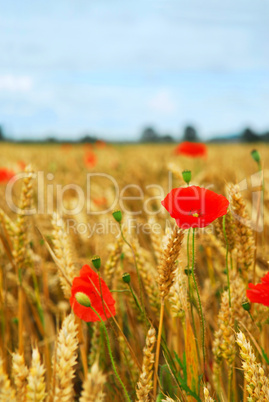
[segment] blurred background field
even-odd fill
[[[29,394],[32,385],[27,367],[36,366],[32,349],[38,347],[45,373],[34,379],[37,383],[42,380],[41,400],[57,400],[57,394],[65,401],[78,400],[87,401],[86,396],[94,392],[93,383],[99,378],[103,395],[100,401],[123,400],[120,387],[112,371],[102,330],[98,323],[87,324],[77,320],[79,349],[73,343],[69,354],[63,350],[59,331],[72,317],[63,277],[46,245],[50,246],[67,270],[77,276],[83,264],[90,264],[94,255],[100,255],[102,263],[100,272],[111,290],[127,290],[121,278],[124,272],[130,273],[133,290],[139,295],[139,287],[132,252],[122,239],[111,213],[119,207],[123,212],[124,232],[135,253],[142,280],[146,313],[155,330],[158,326],[160,303],[157,278],[157,271],[167,239],[166,229],[172,228],[173,221],[159,203],[171,188],[184,185],[182,171],[189,168],[192,172],[192,184],[207,187],[218,193],[226,195],[233,205],[233,191],[242,201],[243,216],[252,219],[252,228],[256,225],[257,199],[252,196],[261,190],[261,182],[257,175],[257,166],[250,154],[256,145],[260,153],[265,180],[263,230],[258,233],[256,259],[257,282],[268,270],[269,207],[267,162],[269,149],[265,144],[244,144],[208,145],[208,157],[192,159],[174,154],[175,144],[147,144],[117,145],[102,143],[81,145],[59,144],[25,145],[2,143],[0,153],[3,166],[18,174],[7,183],[1,183],[1,293],[1,371],[9,375],[10,381],[3,377],[3,384],[21,400],[20,388],[32,400]],[[195,351],[195,340],[191,327],[187,326],[189,310],[186,284],[187,254],[185,237],[177,264],[180,277],[176,282],[181,287],[169,296],[165,308],[164,341],[168,349],[160,359],[160,399],[169,395],[173,400],[203,400],[203,387],[205,384],[216,401],[220,395],[225,400],[242,400],[244,386],[243,373],[232,326],[250,336],[258,350],[257,357],[266,373],[267,365],[260,353],[259,345],[269,355],[267,309],[258,305],[253,310],[254,323],[241,305],[246,299],[246,287],[252,276],[254,233],[250,230],[234,244],[231,253],[234,267],[231,271],[232,303],[231,316],[228,317],[225,264],[225,245],[218,226],[216,222],[208,227],[197,231],[195,251],[196,274],[205,315],[207,360],[206,373],[202,380],[203,369],[197,358],[201,351],[201,340],[198,336],[198,355]],[[112,293],[116,300],[116,318],[138,361],[142,363],[147,328],[129,293]],[[132,400],[136,400],[136,390],[140,370],[114,323],[109,323],[108,328],[114,356],[119,373]],[[29,216],[11,211],[5,191],[17,179],[12,190],[12,200],[15,206],[38,207],[45,200],[44,209]],[[20,302],[16,267],[22,263],[23,325],[23,348],[18,355]],[[73,210],[79,197],[78,186],[85,198],[79,212]],[[198,310],[196,305],[193,324],[199,333],[200,329]],[[25,375],[20,383],[16,378],[16,373],[23,368]],[[234,380],[232,388],[227,387],[231,366]],[[226,360],[225,348],[231,351],[234,360]],[[38,171],[45,177],[41,184],[35,175]],[[87,173],[91,179],[91,189],[87,194]],[[19,179],[23,161],[27,173]],[[62,188],[71,184],[77,186],[66,190],[61,197]],[[70,376],[60,372],[61,367],[67,367]],[[236,226],[232,229],[231,236],[238,236]],[[13,362],[23,356],[20,367]],[[69,396],[63,397],[63,383]],[[76,334],[70,322],[70,333]],[[223,342],[222,349],[218,349],[218,342]],[[236,183],[240,184],[237,190],[232,190]],[[228,381],[219,382],[220,375]],[[118,199],[115,185],[120,189]],[[182,362],[175,359],[175,352]],[[122,197],[137,197],[132,200]],[[221,323],[224,319],[226,331]],[[227,330],[230,338],[227,344]],[[90,203],[90,213],[86,208]]]
[[[147,220],[146,212],[156,209],[158,211],[157,218],[165,218],[165,213],[161,210],[160,202],[171,189],[184,184],[181,174],[183,170],[188,169],[192,170],[192,183],[206,187],[224,195],[227,183],[238,183],[243,197],[248,201],[248,208],[251,218],[255,219],[255,207],[252,211],[253,193],[259,190],[256,166],[249,153],[257,146],[262,158],[264,177],[266,182],[269,174],[266,164],[268,158],[269,148],[267,144],[214,144],[208,145],[208,155],[204,158],[191,158],[175,154],[175,144],[135,144],[129,145],[107,144],[51,144],[27,145],[7,143],[1,143],[0,154],[2,166],[16,173],[22,172],[21,163],[25,166],[30,164],[34,172],[40,172],[43,176],[43,182],[36,177],[33,181],[34,195],[34,201],[38,206],[38,196],[45,203],[44,212],[35,217],[38,226],[46,225],[52,213],[56,211],[62,214],[62,206],[71,211],[78,202],[80,195],[76,189],[68,188],[63,190],[64,186],[74,185],[79,187],[83,194],[80,218],[83,223],[86,218],[93,228],[100,218],[113,220],[111,214],[113,210],[126,205],[126,211],[131,213],[133,219]],[[96,235],[96,238],[90,238],[88,245],[92,254],[99,253],[102,249],[103,236]],[[0,207],[9,214],[14,214],[7,205],[5,194],[5,182],[0,189],[2,193]],[[22,179],[18,179],[14,187],[13,201],[16,206],[19,201]],[[87,155],[94,155],[94,163],[87,164]],[[50,186],[49,206],[47,204],[47,198],[48,186]],[[265,208],[267,208],[267,190],[265,185]],[[124,197],[133,197],[138,199],[124,201]],[[85,250],[86,243],[80,251]],[[77,242],[80,236],[75,236]],[[102,214],[105,209],[108,213]],[[87,206],[89,213],[87,217]]]

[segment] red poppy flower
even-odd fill
[[[82,305],[77,301],[76,296],[77,293],[81,293],[85,295],[90,301],[90,303],[103,320],[105,320],[111,316],[115,316],[116,312],[115,307],[115,301],[112,296],[112,295],[103,279],[101,279],[101,288],[100,290],[99,278],[97,273],[91,269],[88,265],[84,265],[80,271],[80,276],[74,278],[71,291],[70,303],[73,310],[76,315],[84,321],[91,322],[100,321],[99,317],[95,313],[90,307],[86,307]],[[102,289],[103,303],[101,297],[101,291]]]
[[[261,280],[262,283],[259,283],[255,285],[251,283],[249,283],[249,289],[247,289],[246,294],[249,300],[253,303],[257,303],[262,304],[265,306],[269,306],[269,271]]]
[[[94,167],[95,166],[97,162],[97,158],[95,154],[93,153],[95,152],[87,152],[85,155],[85,162],[86,166],[90,167]]]
[[[5,168],[0,168],[0,182],[2,183],[7,182],[16,175],[15,174],[12,170],[9,170]]]
[[[190,186],[188,187],[182,187],[173,189],[165,198],[161,203],[175,220],[178,226],[184,229],[199,227],[201,228],[207,226],[216,219],[226,214],[229,202],[225,197],[207,189],[196,186]]]
[[[183,155],[191,157],[205,157],[207,154],[207,148],[205,144],[201,143],[194,143],[186,141],[180,144],[179,144],[175,150],[175,154],[179,155]]]

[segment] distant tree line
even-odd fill
[[[159,135],[155,129],[151,127],[147,127],[142,131],[141,138],[141,142],[173,142],[174,140],[172,136],[168,135]]]
[[[163,142],[186,141],[193,142],[202,141],[197,132],[196,128],[191,125],[187,125],[184,129],[182,134],[177,140],[168,134],[164,135],[160,135],[154,128],[150,127],[145,128],[142,132],[140,139],[141,142]],[[250,128],[245,128],[241,133],[230,136],[219,136],[211,139],[210,142],[247,142],[269,142],[269,131],[262,134],[259,134]]]
[[[183,141],[195,142],[202,141],[195,127],[191,125],[187,125],[183,130],[182,134],[178,138],[174,138],[171,134],[160,134],[154,127],[148,126],[142,130],[139,141],[145,143],[169,143]],[[211,142],[244,142],[248,143],[255,142],[269,142],[269,131],[262,134],[257,133],[252,128],[246,127],[241,133],[230,136],[218,136],[209,140]],[[66,142],[73,143],[95,143],[99,138],[95,135],[86,133],[81,138],[72,140],[68,139],[61,139],[57,138],[57,135],[50,135],[44,140],[39,140],[25,139],[14,142],[29,143],[35,142],[46,143],[62,143]],[[0,141],[12,141],[4,132],[3,126],[0,125]]]
[[[141,138],[141,142],[173,142],[176,140],[172,136],[168,134],[164,135],[160,135],[155,129],[151,127],[147,127],[142,131]],[[180,140],[194,142],[199,141],[199,137],[196,130],[193,126],[187,125],[184,129],[182,138],[180,138]]]
[[[5,137],[4,138],[4,133],[3,128],[0,124],[0,141],[3,141]]]
[[[241,140],[244,142],[252,142],[265,141],[265,142],[269,141],[269,131],[265,132],[265,133],[260,135],[256,133],[250,128],[246,128],[243,132],[241,136]]]

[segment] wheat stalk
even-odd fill
[[[54,252],[62,267],[65,275],[59,270],[60,281],[64,294],[68,300],[71,295],[71,290],[69,285],[66,280],[67,278],[70,283],[72,283],[74,278],[77,274],[76,268],[73,262],[72,252],[67,234],[65,230],[65,226],[63,221],[55,212],[52,219],[53,231],[53,238]]]
[[[235,224],[235,222],[231,212],[229,210],[225,217],[225,230],[230,251],[237,247],[236,246]],[[221,218],[216,219],[213,224],[215,229],[215,232],[217,237],[221,242],[223,247],[226,248],[226,242],[223,231],[223,217],[219,217]]]
[[[26,399],[27,382],[27,378],[29,371],[25,364],[24,357],[22,354],[18,353],[14,353],[12,356],[12,374],[14,383],[16,390],[16,395],[18,400],[22,402],[24,402]]]
[[[75,375],[75,371],[74,367],[76,363],[77,358],[78,338],[77,339],[78,332],[77,327],[74,316],[71,314],[67,316],[63,322],[62,327],[59,333],[56,346],[56,363],[54,369],[53,376],[55,379],[55,386],[52,392],[53,398],[53,402],[69,402],[73,400],[74,391],[73,390],[73,379]]]
[[[159,276],[158,280],[161,300],[164,300],[168,294],[173,283],[175,278],[176,263],[181,247],[184,235],[184,232],[176,225],[173,231],[163,252],[161,262],[158,268]]]
[[[153,350],[156,340],[156,333],[155,328],[151,327],[148,332],[146,339],[146,344],[143,350],[143,359],[142,372],[140,375],[136,390],[137,400],[139,402],[146,402],[150,401],[150,392],[153,387],[152,379],[153,373],[154,355]]]
[[[187,304],[187,281],[186,276],[181,266],[182,265],[178,265],[175,272],[175,279],[173,284],[170,289],[170,291],[168,297],[171,307],[171,312],[173,317],[177,317],[184,318],[186,312],[188,307]]]
[[[208,391],[207,387],[204,387],[204,402],[214,402],[213,398],[211,398],[209,394],[209,389]]]
[[[143,282],[148,299],[153,313],[158,314],[160,309],[160,299],[158,286],[157,281],[157,273],[153,266],[148,262],[146,258],[146,254],[143,248],[139,244],[137,240],[132,241],[132,246],[136,256],[137,267]]]
[[[154,398],[156,398],[157,390],[157,382],[159,359],[160,350],[162,327],[163,323],[164,311],[164,301],[170,290],[175,278],[176,261],[180,252],[183,239],[185,233],[176,225],[171,235],[168,240],[165,248],[163,253],[162,260],[158,268],[159,275],[158,279],[161,302],[160,314],[156,352],[155,366],[154,383],[153,390]]]
[[[87,376],[83,384],[83,389],[79,402],[101,402],[105,401],[105,393],[103,392],[103,388],[106,381],[106,377],[102,372],[99,367],[97,362],[94,362],[94,363],[91,368],[90,372],[88,372]]]
[[[250,344],[246,339],[245,335],[241,331],[237,333],[237,338],[236,340],[240,348],[240,354],[243,361],[242,366],[244,370],[244,375],[247,383],[246,385],[246,389],[249,395],[248,400],[252,402],[261,401],[268,402],[269,398],[269,381],[265,374],[261,364],[256,362],[256,358],[253,352],[253,350]]]
[[[254,240],[252,231],[249,227],[250,221],[248,214],[247,215],[246,205],[237,185],[230,185],[228,188],[229,198],[236,231],[235,230],[236,247],[238,251],[238,264],[242,271],[242,275],[247,278],[247,273],[253,262],[254,252]]]
[[[44,375],[45,373],[45,368],[41,363],[39,351],[36,347],[32,352],[32,363],[29,372],[27,388],[26,400],[33,402],[41,402],[45,400],[46,394],[45,390],[46,388]]]
[[[218,384],[219,380],[220,371],[222,359],[223,360],[227,361],[230,370],[229,375],[230,377],[232,372],[234,359],[235,359],[235,337],[233,328],[234,322],[234,315],[232,309],[229,305],[229,295],[227,290],[222,295],[221,303],[221,307],[218,316],[218,320],[217,322],[218,326],[213,343],[214,364],[213,369],[215,383]]]
[[[113,277],[115,273],[118,262],[119,262],[122,251],[123,242],[121,238],[113,245],[113,248],[108,259],[105,264],[104,269],[104,276],[106,280],[108,287],[112,286]]]
[[[7,375],[4,370],[4,363],[2,358],[0,355],[0,401],[3,402],[16,402],[15,393],[14,389],[12,387],[9,379]]]

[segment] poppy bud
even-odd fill
[[[191,180],[191,171],[189,170],[184,170],[182,173],[183,180],[185,181],[188,186]]]
[[[120,223],[122,219],[122,214],[120,210],[117,210],[112,213],[112,214],[115,220]]]
[[[97,255],[96,255],[91,259],[93,260],[91,260],[94,267],[95,268],[98,270],[100,269],[101,265],[101,260],[99,256]]]
[[[88,296],[82,292],[77,292],[75,295],[75,297],[78,303],[83,306],[85,307],[89,307],[91,306],[91,302]]]
[[[129,284],[131,279],[130,276],[130,274],[126,272],[122,275],[122,279],[125,283]]]
[[[191,275],[192,272],[191,269],[184,269],[184,273],[187,275]]]
[[[254,161],[257,161],[255,162],[260,163],[260,156],[259,152],[255,149],[251,151],[251,155]]]
[[[251,308],[251,304],[247,301],[244,301],[242,304],[242,306],[244,310],[249,312]]]

